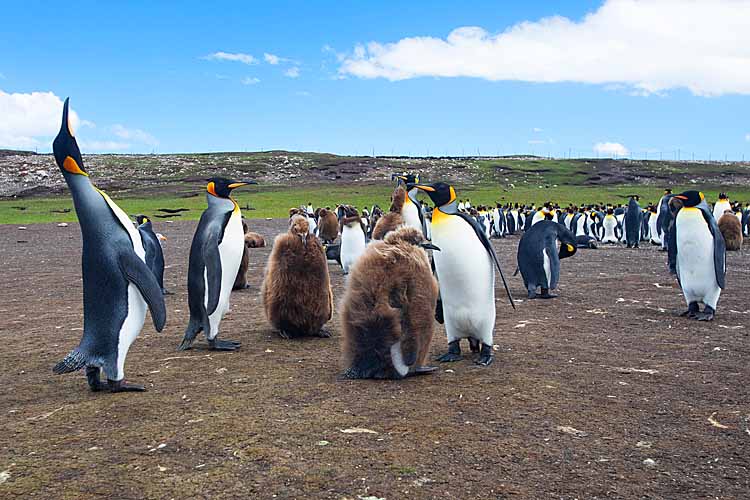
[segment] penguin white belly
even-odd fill
[[[443,306],[446,330],[449,342],[457,339],[471,337],[478,339],[491,346],[496,313],[495,308],[494,269],[492,260],[471,226],[459,216],[440,214],[433,215],[432,242],[442,250],[433,252]]]
[[[135,252],[141,260],[145,261],[145,250],[141,236],[139,232],[134,225],[125,212],[117,205],[114,202],[107,194],[102,191],[97,189],[99,193],[104,199],[120,223],[129,235]]]
[[[219,334],[219,325],[222,318],[229,308],[230,293],[240,266],[244,247],[244,234],[241,219],[241,213],[235,210],[226,225],[222,241],[218,246],[221,263],[222,274],[221,279],[221,288],[218,305],[215,311],[209,315],[209,321],[211,332],[207,334],[207,339],[213,339]],[[204,279],[205,289],[204,304],[207,308],[208,300],[208,285],[206,271],[204,271]]]
[[[651,242],[658,245],[662,243],[662,240],[657,230],[657,215],[653,213],[649,219],[648,224]]]
[[[341,237],[341,245],[340,252],[341,263],[344,273],[348,274],[351,268],[359,257],[365,251],[365,237],[359,224],[355,224],[354,227],[344,226]]]
[[[615,228],[617,224],[617,219],[613,216],[609,215],[605,217],[603,222],[604,234],[602,241],[604,243],[617,243],[617,239],[615,233]]]
[[[404,223],[409,226],[417,229],[421,231],[422,227],[419,217],[418,209],[416,205],[407,197],[402,208],[401,214],[404,220]]]
[[[701,211],[695,208],[684,208],[679,211],[676,222],[677,256],[677,272],[685,299],[688,304],[692,302],[701,302],[715,309],[721,292],[716,280],[714,261],[714,243],[712,235]]]
[[[731,206],[729,202],[725,200],[721,200],[716,203],[713,210],[713,215],[717,222],[719,218],[723,215],[726,210],[731,210]]]
[[[313,216],[309,216],[307,217],[308,223],[308,234],[318,235],[317,234],[317,224]]]
[[[124,377],[124,367],[125,361],[129,348],[142,329],[145,320],[147,305],[140,292],[134,284],[129,282],[127,287],[128,305],[127,315],[120,329],[118,337],[117,374],[117,380],[122,380]]]
[[[547,288],[549,288],[552,282],[551,277],[551,269],[550,258],[546,248],[542,248],[543,256],[543,266],[547,282]]]
[[[586,220],[585,216],[582,216],[578,218],[576,225],[576,236],[582,236],[586,234]]]
[[[620,225],[621,229],[621,233],[620,240],[618,241],[625,242],[626,240],[626,228],[624,222],[624,215],[625,214],[616,216],[616,219]]]

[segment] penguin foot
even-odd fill
[[[471,353],[476,353],[480,352],[480,343],[478,339],[472,338],[468,338]]]
[[[454,362],[463,359],[461,355],[459,340],[455,340],[449,343],[448,352],[436,358],[437,361],[442,362]]]
[[[686,317],[691,319],[695,319],[699,312],[699,305],[697,302],[693,302],[688,305],[688,310],[680,314],[681,317]]]
[[[315,334],[316,337],[323,338],[330,338],[332,335],[330,331],[326,329],[322,328]]]
[[[536,298],[537,298],[537,296],[536,291],[529,291],[527,295],[527,299],[532,300]]]
[[[292,337],[289,333],[284,330],[279,330],[279,336],[284,339],[291,339]]]
[[[409,372],[406,376],[408,377],[424,375],[437,371],[439,367],[429,366],[416,366],[413,370],[409,371]]]
[[[92,392],[100,392],[106,390],[108,387],[108,385],[102,382],[100,378],[100,367],[86,367],[86,376],[89,387]]]
[[[541,292],[542,292],[540,296],[538,296],[538,298],[545,299],[550,299],[555,298],[558,296],[549,292],[549,289],[543,288],[542,287]]]
[[[709,306],[706,306],[703,312],[695,314],[695,318],[699,321],[713,321],[715,316],[715,310]]]
[[[240,348],[241,343],[239,342],[228,340],[219,340],[216,339],[208,341],[210,349],[220,351],[234,351]]]
[[[145,392],[146,388],[142,385],[129,383],[124,380],[116,381],[111,380],[107,380],[110,393],[129,392]]]
[[[493,350],[492,346],[486,344],[482,344],[481,351],[479,358],[475,362],[476,364],[482,366],[489,366],[493,362],[494,358]]]

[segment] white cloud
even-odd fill
[[[227,61],[240,62],[248,65],[257,64],[258,60],[253,56],[248,54],[242,53],[229,53],[220,51],[202,57],[202,59],[209,60]]]
[[[611,142],[601,142],[595,144],[593,150],[599,154],[622,157],[629,155],[629,150],[623,145],[619,143]]]
[[[63,104],[62,100],[52,92],[10,93],[6,93],[0,90],[0,142],[0,148],[24,149],[49,148],[60,128]],[[91,122],[81,121],[76,113],[71,109],[70,117],[74,132],[80,126],[90,125]]]
[[[268,63],[272,65],[278,65],[281,60],[282,60],[279,56],[272,54],[268,53],[264,53],[264,60]]]
[[[300,72],[298,67],[291,67],[284,72],[285,76],[292,78],[296,78],[300,76]]]
[[[111,127],[113,134],[121,139],[127,140],[151,146],[155,146],[159,144],[158,140],[146,132],[140,129],[130,129],[118,124],[116,124]]]
[[[745,136],[745,140],[749,142],[750,142],[750,133],[747,133]]]
[[[254,85],[260,83],[260,79],[256,77],[246,77],[241,80],[242,85]]]
[[[676,88],[686,88],[696,95],[750,94],[750,30],[746,27],[750,14],[750,0],[606,0],[599,8],[579,21],[557,16],[519,23],[498,34],[492,34],[479,27],[461,27],[454,30],[444,39],[432,37],[408,37],[393,43],[370,42],[366,46],[358,45],[342,62],[338,72],[365,78],[385,78],[393,81],[421,77],[472,77],[490,80],[510,80],[534,82],[576,82],[607,85],[624,85],[633,92],[643,95],[657,93]]]
[[[534,127],[532,130],[533,132],[538,133],[542,132],[543,130],[542,128]]]

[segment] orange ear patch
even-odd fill
[[[207,192],[212,195],[215,196],[219,197],[218,196],[215,190],[215,186],[214,182],[209,182],[207,185]]]
[[[88,174],[81,169],[73,157],[67,156],[64,161],[63,168],[68,172],[74,174],[88,176]]]

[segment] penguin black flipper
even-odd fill
[[[707,206],[699,206],[706,222],[713,237],[714,245],[714,261],[715,273],[717,284],[721,289],[725,289],[726,263],[726,243],[716,221]],[[676,231],[671,231],[671,233],[676,233]]]
[[[220,297],[222,276],[221,259],[219,248],[219,243],[218,238],[209,238],[204,244],[202,251],[206,273],[206,280],[208,288],[208,300],[206,308],[207,317],[214,313],[218,305]]]
[[[166,320],[166,308],[162,291],[153,273],[139,257],[133,252],[120,253],[118,261],[121,270],[128,281],[132,283],[137,287],[150,310],[155,329],[159,332],[163,330]]]
[[[494,262],[499,272],[508,297],[511,305],[515,309],[514,300],[508,286],[502,270],[497,256],[492,246],[480,224],[472,217],[464,212],[457,211],[454,215],[458,215],[464,220],[471,225],[477,237],[482,243],[488,253]]]

